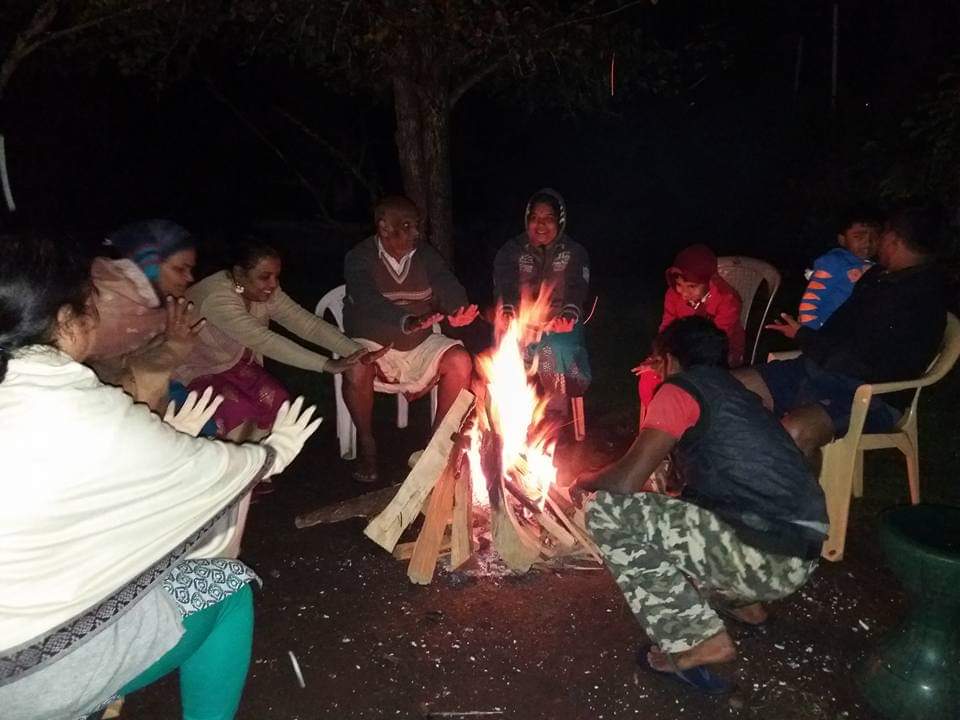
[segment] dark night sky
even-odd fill
[[[947,65],[960,24],[958,4],[945,1],[843,0],[840,32],[840,113],[833,117],[829,105],[831,3],[770,0],[747,2],[660,0],[655,31],[666,44],[679,44],[704,24],[727,43],[730,67],[707,66],[689,78],[697,87],[673,97],[613,98],[604,112],[572,118],[552,109],[529,113],[510,99],[488,97],[482,87],[466,97],[454,115],[454,191],[460,265],[481,264],[506,235],[516,232],[525,198],[540,185],[557,186],[571,203],[571,232],[587,241],[600,265],[614,274],[649,257],[654,265],[685,243],[704,240],[724,251],[752,252],[793,262],[819,250],[820,237],[829,238],[829,207],[871,194],[873,187],[849,181],[865,141],[879,134],[894,138],[901,121]],[[10,167],[20,208],[16,220],[0,215],[6,225],[62,228],[94,237],[128,220],[149,215],[171,216],[203,234],[227,236],[260,221],[310,219],[316,210],[289,170],[193,76],[159,94],[141,79],[123,79],[107,66],[94,73],[76,73],[54,53],[40,54],[26,62],[8,92],[5,121]],[[390,104],[325,94],[312,77],[274,66],[223,67],[217,83],[322,191],[338,217],[356,222],[366,217],[367,197],[328,157],[270,110],[275,105],[294,109],[335,141],[355,151],[364,144],[368,166],[386,190],[399,190]],[[793,81],[798,40],[802,35],[804,57],[799,98],[794,102]]]

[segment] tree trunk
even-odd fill
[[[450,91],[446,77],[436,72],[437,63],[422,60],[421,49],[401,46],[397,64],[401,72],[393,77],[394,100],[397,129],[395,137],[405,193],[420,209],[422,217],[422,233],[449,263],[453,260],[452,184],[451,180],[449,127],[450,107]]]

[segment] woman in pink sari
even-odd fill
[[[237,244],[231,267],[206,277],[188,290],[187,295],[205,321],[189,356],[177,370],[177,377],[191,389],[204,390],[208,385],[225,398],[215,417],[218,434],[234,440],[256,439],[269,429],[279,407],[289,397],[282,385],[262,367],[264,356],[294,367],[320,372],[339,373],[355,363],[371,364],[388,349],[372,352],[342,334],[339,329],[301,307],[280,289],[279,280],[282,264],[277,250],[251,237]],[[269,329],[270,321],[278,323],[296,336],[339,355],[337,359],[315,352]]]

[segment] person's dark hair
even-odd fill
[[[936,255],[942,247],[945,225],[940,208],[912,206],[899,209],[892,213],[885,223],[884,230],[894,232],[914,252],[924,255]]]
[[[654,354],[662,356],[669,354],[676,358],[684,369],[700,366],[726,367],[729,349],[727,336],[708,319],[697,316],[691,316],[674,321],[661,332],[654,341]]]
[[[27,346],[52,343],[55,336],[58,312],[62,306],[70,306],[77,315],[85,313],[85,306],[91,292],[90,263],[71,250],[44,237],[20,236],[0,236],[0,383],[5,376],[8,362],[12,353]]]
[[[254,235],[246,235],[232,245],[229,256],[230,262],[230,268],[240,267],[247,271],[253,269],[259,261],[265,258],[281,258],[280,253],[272,246],[262,239]]]
[[[883,215],[877,208],[864,204],[858,204],[846,208],[838,217],[837,233],[843,234],[855,224],[861,224],[874,227],[879,231],[883,228]]]

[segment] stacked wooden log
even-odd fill
[[[367,525],[365,535],[401,559],[409,559],[408,576],[414,584],[428,584],[432,581],[439,558],[449,552],[451,569],[463,567],[477,551],[473,525],[479,520],[474,506],[469,463],[464,460],[469,440],[467,429],[478,418],[474,395],[464,390],[453,404],[422,455],[385,509]],[[535,500],[527,496],[517,475],[527,471],[522,462],[508,474],[500,470],[499,439],[489,431],[483,438],[481,457],[485,477],[493,479],[487,489],[490,500],[489,521],[493,546],[505,563],[515,571],[524,572],[537,562],[567,556],[587,556],[602,564],[599,553],[583,528],[582,519],[567,502],[565,512],[563,496],[553,492]],[[398,544],[401,536],[422,511],[425,517],[415,542]]]

